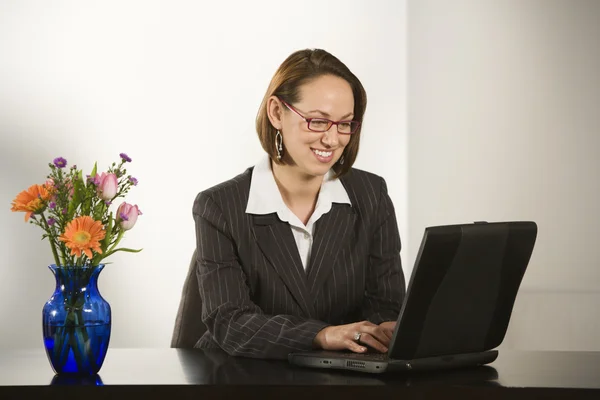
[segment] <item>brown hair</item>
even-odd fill
[[[260,106],[256,120],[256,128],[262,147],[269,155],[273,162],[280,164],[284,164],[283,160],[278,160],[276,156],[275,137],[277,130],[272,126],[267,113],[268,99],[272,96],[276,96],[291,104],[300,100],[300,87],[312,80],[324,75],[331,75],[339,77],[348,82],[352,89],[354,97],[354,115],[353,119],[362,122],[366,108],[367,100],[366,92],[358,78],[336,57],[322,49],[306,49],[294,52],[283,62],[275,73],[271,81]],[[350,136],[350,140],[343,153],[344,164],[337,163],[332,167],[336,177],[340,177],[349,171],[357,157],[362,123],[358,130]]]

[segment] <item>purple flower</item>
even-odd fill
[[[138,181],[135,177],[131,177],[130,175],[129,180],[135,187],[138,183]]]
[[[52,209],[54,209],[56,207],[56,203],[53,201],[52,200],[49,204],[49,208]]]
[[[66,208],[62,210],[62,214],[65,215],[67,214],[67,209]]]
[[[64,168],[67,164],[67,160],[62,157],[58,157],[53,160],[54,165],[58,168]]]
[[[132,160],[128,155],[124,153],[121,153],[119,154],[122,160],[126,162],[131,162]]]
[[[105,201],[105,203],[108,207],[109,206],[112,204],[112,201],[107,201],[109,200]]]
[[[56,220],[54,218],[50,217],[47,221],[48,225],[51,226],[55,224]]]
[[[99,175],[97,174],[93,177],[92,177],[89,175],[86,176],[87,178],[88,183],[91,183],[95,185],[96,186],[98,186],[100,183]]]

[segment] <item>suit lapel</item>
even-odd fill
[[[351,238],[356,218],[355,212],[350,205],[333,203],[331,210],[319,218],[315,225],[315,230],[308,270],[308,286],[312,298],[316,297],[321,287],[331,272],[340,249],[344,247],[347,242]]]
[[[253,215],[255,236],[258,245],[267,259],[288,288],[296,301],[307,316],[314,317],[314,309],[308,292],[306,274],[303,267],[292,232],[288,224],[280,221],[276,213],[264,215]]]

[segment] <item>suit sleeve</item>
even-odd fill
[[[291,315],[265,315],[261,309],[251,301],[245,274],[240,264],[230,230],[229,225],[217,203],[207,194],[201,192],[195,200],[193,212],[196,227],[198,278],[199,288],[202,301],[202,319],[213,338],[227,354],[259,358],[285,359],[290,351],[301,351],[313,349],[313,339],[319,331],[328,325],[323,322]]]
[[[381,182],[379,199],[374,229],[371,238],[366,284],[365,299],[363,305],[363,318],[377,324],[386,321],[393,321],[397,320],[405,293],[405,281],[400,258],[401,242],[393,204],[387,192],[387,185],[382,177]]]

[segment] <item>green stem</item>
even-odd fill
[[[70,334],[68,331],[67,326],[59,326],[54,336],[55,338],[54,346],[55,356],[58,361],[58,365],[63,369],[68,359],[69,349],[69,345],[70,337],[69,339]]]
[[[55,237],[43,213],[41,214],[40,214],[46,230],[49,236],[49,241],[56,265],[59,266],[60,262],[57,250],[56,251]]]
[[[118,234],[117,238],[115,242],[108,251],[110,251],[116,248],[119,243],[123,237],[124,235],[125,230],[121,229]]]
[[[80,371],[84,371],[90,367],[84,362],[89,361],[92,365],[92,369],[95,369],[95,361],[93,355],[86,355],[89,344],[89,335],[86,328],[81,308],[73,311],[75,314],[72,341],[71,347],[79,369]]]
[[[67,254],[66,251],[66,246],[62,245],[61,244],[60,248],[63,260],[63,265],[68,266],[66,265],[70,265],[70,261]]]
[[[90,261],[93,266],[98,265],[102,259],[108,256],[113,253],[111,251],[116,247],[122,238],[124,234],[124,230],[120,230],[114,243],[109,249],[104,250],[102,254],[97,253],[94,256]],[[107,234],[110,235],[110,232]],[[110,243],[110,239],[109,242],[107,243]]]
[[[67,255],[65,252],[64,246],[60,246],[61,252],[63,263],[64,266],[69,265],[69,263]]]

